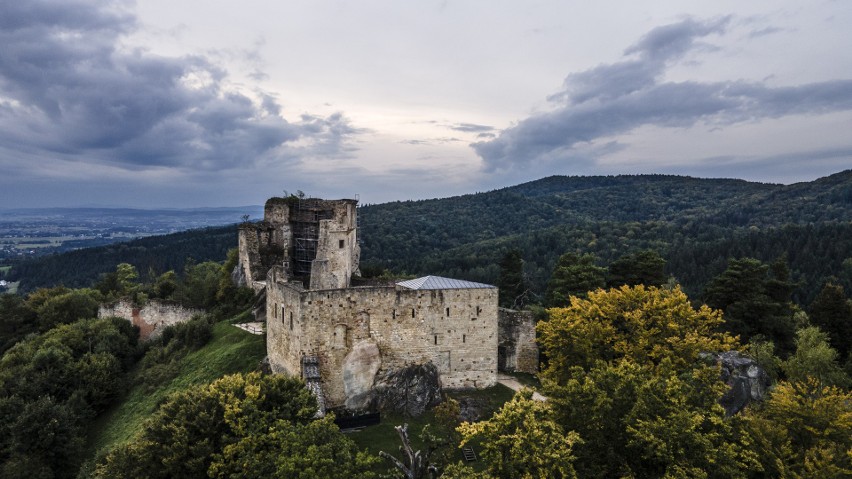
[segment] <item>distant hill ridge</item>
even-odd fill
[[[542,290],[558,255],[567,251],[595,253],[607,263],[628,252],[646,248],[656,249],[668,259],[671,272],[695,295],[710,276],[720,273],[728,256],[754,256],[767,261],[785,252],[802,280],[817,282],[824,276],[841,274],[843,259],[852,256],[852,169],[812,181],[787,185],[761,183],[732,179],[706,179],[665,175],[634,175],[579,177],[554,176],[493,191],[441,199],[397,202],[367,206],[359,210],[364,263],[412,274],[439,274],[483,282],[495,282],[500,272],[496,265],[503,253],[513,248],[521,249],[527,265],[527,272],[535,289]],[[810,290],[801,292],[802,298],[812,295]]]

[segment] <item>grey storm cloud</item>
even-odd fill
[[[597,66],[589,70],[568,75],[560,91],[548,97],[555,108],[527,118],[504,130],[493,140],[476,142],[471,145],[484,162],[487,171],[510,170],[541,162],[564,160],[571,161],[576,150],[585,144],[631,131],[645,125],[664,127],[691,127],[700,122],[716,125],[728,125],[741,122],[801,114],[817,114],[852,109],[852,80],[838,80],[783,87],[770,87],[763,83],[732,81],[702,83],[694,81],[674,82],[661,80],[668,68],[687,54],[696,50],[714,48],[700,41],[706,36],[725,34],[731,19],[726,17],[702,22],[691,19],[653,29],[624,52],[625,59],[619,62]]]
[[[130,3],[75,0],[59,2],[30,1],[5,3],[0,21],[0,139],[7,148],[87,161],[108,162],[132,169],[153,165],[208,169],[228,168],[263,158],[290,157],[315,153],[334,154],[345,152],[347,137],[359,133],[340,113],[324,118],[308,116],[291,123],[280,116],[280,107],[274,98],[261,92],[258,103],[226,86],[227,72],[201,55],[171,58],[120,45],[123,37],[137,27],[135,17],[122,9]],[[288,148],[288,143],[299,140],[299,147]]]
[[[470,123],[458,123],[460,124],[451,125],[450,129],[463,132],[477,133],[494,131],[494,127],[490,126]]]

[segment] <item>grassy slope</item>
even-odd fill
[[[266,354],[265,337],[249,334],[232,326],[228,321],[214,325],[213,338],[205,347],[186,356],[182,361],[179,375],[162,387],[151,393],[146,393],[141,386],[131,388],[121,402],[98,418],[92,428],[89,439],[87,457],[93,457],[129,440],[141,430],[143,422],[150,416],[168,395],[196,384],[208,383],[224,375],[255,370],[259,362]],[[400,443],[393,426],[408,423],[414,448],[420,448],[419,436],[423,426],[434,421],[434,416],[429,412],[417,418],[406,418],[394,415],[383,415],[381,424],[348,434],[361,449],[366,449],[376,455],[382,450],[397,455]],[[486,410],[495,411],[515,394],[511,389],[499,384],[486,390],[450,392],[451,396],[458,398],[465,396],[487,401]],[[387,465],[383,462],[377,470],[384,471]],[[460,450],[457,459],[462,460]]]
[[[162,387],[151,393],[145,393],[142,387],[132,387],[120,403],[97,419],[91,431],[89,439],[89,456],[127,441],[140,431],[143,421],[151,415],[162,401],[170,394],[187,388],[192,385],[210,382],[224,375],[255,370],[259,362],[266,354],[265,336],[252,335],[237,328],[227,322],[220,322],[214,326],[212,339],[206,346],[187,355],[182,361],[179,375]]]

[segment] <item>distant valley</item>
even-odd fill
[[[168,234],[192,229],[238,223],[244,214],[254,219],[262,216],[262,206],[151,210],[123,208],[52,208],[0,210],[0,262],[26,257],[36,257],[51,253],[55,253],[125,241],[148,236]]]

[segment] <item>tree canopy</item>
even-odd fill
[[[549,309],[549,319],[538,324],[539,344],[549,359],[544,376],[557,382],[571,376],[571,368],[577,366],[587,369],[599,361],[615,361],[627,358],[638,364],[658,364],[665,358],[681,369],[696,361],[700,352],[729,350],[738,347],[734,337],[716,330],[723,322],[721,314],[705,306],[694,309],[680,288],[666,289],[639,285],[590,292],[587,299],[573,297],[568,307]]]
[[[547,287],[546,302],[551,307],[568,305],[570,296],[585,297],[588,292],[603,287],[605,283],[606,269],[596,265],[598,258],[589,254],[580,255],[569,252],[560,256],[554,269]]]
[[[371,477],[369,469],[376,459],[358,451],[350,440],[341,434],[330,418],[316,420],[317,402],[301,381],[281,375],[251,374],[226,376],[208,385],[188,389],[172,396],[147,423],[135,440],[112,451],[97,465],[95,477],[109,478],[120,477],[149,478],[182,477],[190,478],[205,477],[255,477],[334,478]]]
[[[790,295],[793,288],[784,259],[776,260],[771,266],[753,258],[730,259],[727,269],[708,284],[705,290],[704,298],[709,306],[724,311],[727,330],[739,335],[744,342],[758,335],[762,336],[774,342],[783,355],[792,351],[795,332],[792,304]]]
[[[542,373],[544,388],[554,412],[554,420],[567,431],[577,432],[581,441],[573,450],[576,457],[574,466],[579,477],[745,477],[745,471],[759,467],[747,448],[738,448],[736,431],[718,402],[725,389],[716,366],[704,363],[699,353],[739,348],[735,338],[717,330],[722,323],[721,313],[704,306],[695,310],[682,290],[639,286],[589,292],[588,299],[573,297],[569,307],[548,309],[549,319],[538,324],[540,346],[549,363]]]
[[[124,388],[124,373],[132,363],[136,353],[137,330],[125,320],[106,318],[102,319],[86,319],[58,326],[42,334],[33,336],[18,343],[4,354],[0,362],[0,467],[1,477],[73,477],[81,460],[85,422],[95,414],[105,409]]]

